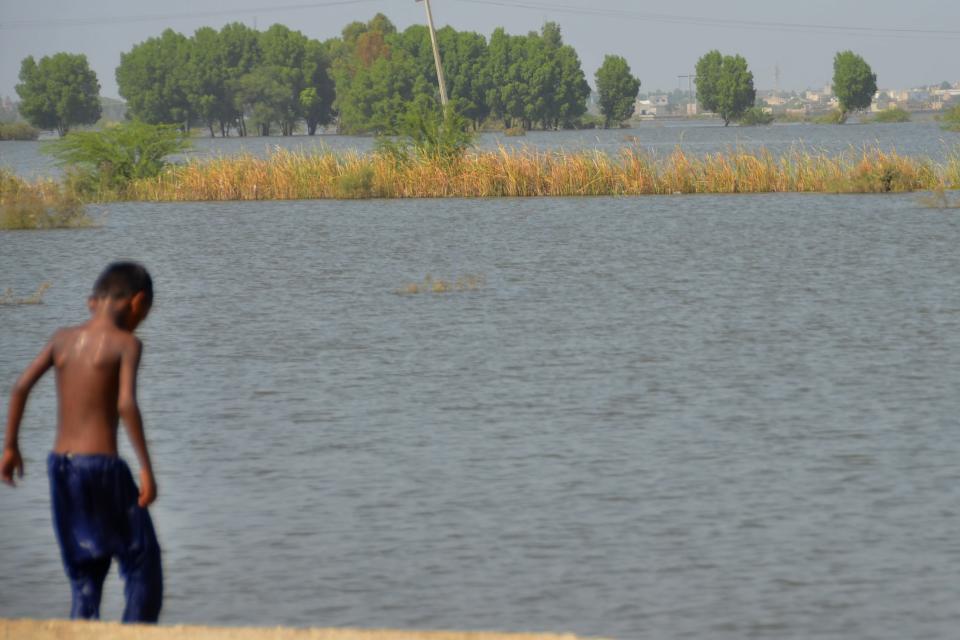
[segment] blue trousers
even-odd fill
[[[123,622],[157,622],[162,604],[162,576],[159,547],[149,513],[137,504],[139,493],[127,464],[119,457],[103,455],[79,455],[50,453],[48,463],[54,528],[60,545],[64,567],[71,584],[72,596],[71,618],[98,619],[103,585],[113,557],[118,559],[121,575],[125,582],[126,605],[123,616]]]

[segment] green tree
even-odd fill
[[[228,97],[226,89],[226,62],[220,36],[216,30],[207,27],[196,30],[185,50],[184,87],[191,112],[208,127],[211,137],[215,136],[215,129],[218,124],[222,135],[225,135],[227,125],[233,113],[232,105],[228,103]]]
[[[368,23],[352,23],[343,30],[343,45],[331,47],[333,60],[332,69],[336,90],[335,108],[339,117],[339,130],[348,133],[392,133],[396,131],[403,115],[417,95],[433,96],[433,91],[419,67],[416,58],[403,46],[410,43],[402,34],[398,34],[390,21],[379,14]]]
[[[261,65],[238,80],[234,92],[235,106],[253,125],[260,136],[270,136],[273,124],[280,124],[283,136],[291,134],[286,128],[290,119],[291,99],[289,87],[280,78],[284,69]]]
[[[89,67],[86,56],[81,54],[58,53],[52,56],[41,58],[38,64],[31,55],[22,61],[19,77],[20,83],[15,87],[20,99],[19,111],[28,122],[41,129],[56,129],[62,137],[74,125],[95,123],[100,118],[101,110],[99,95],[100,86],[95,73]]]
[[[315,40],[309,40],[306,44],[303,65],[303,77],[305,88],[301,90],[299,98],[301,113],[305,121],[309,135],[315,135],[318,126],[330,123],[333,118],[333,111],[332,107],[335,96],[335,87],[330,72],[330,59],[323,43]]]
[[[842,115],[844,119],[849,112],[866,109],[871,105],[873,97],[877,90],[876,81],[877,77],[863,58],[851,51],[837,52],[834,61],[834,73],[833,82],[834,92],[839,101]]]
[[[626,121],[634,114],[636,99],[641,84],[640,80],[632,75],[630,67],[625,58],[613,55],[607,55],[595,75],[596,87],[599,97],[600,110],[604,117],[604,128],[609,128],[611,124]]]
[[[191,45],[185,36],[167,28],[159,37],[151,38],[134,46],[129,52],[121,54],[121,61],[116,71],[116,77],[120,95],[127,100],[128,112],[131,118],[138,119],[151,124],[177,124],[186,130],[190,128],[193,118],[190,101],[189,60]]]
[[[753,74],[749,70],[746,60],[741,55],[729,56],[722,56],[719,51],[712,51],[702,56],[696,67],[696,82],[699,102],[705,110],[715,112],[723,119],[726,127],[732,121],[739,119],[755,104],[756,94],[753,82]]]
[[[705,111],[712,112],[717,112],[719,108],[719,85],[723,70],[723,55],[717,50],[712,50],[698,60],[695,70],[695,82],[698,102]]]
[[[247,135],[246,123],[243,111],[236,106],[240,101],[236,94],[241,78],[253,71],[261,62],[262,54],[258,32],[241,23],[231,23],[223,27],[219,34],[219,41],[222,52],[224,68],[224,83],[225,133],[229,134],[230,127],[235,126],[239,135],[243,136]]]

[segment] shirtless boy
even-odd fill
[[[117,557],[125,585],[126,605],[123,622],[157,622],[162,602],[160,551],[147,507],[156,499],[157,491],[136,397],[136,378],[143,345],[133,332],[149,313],[153,296],[152,280],[143,266],[133,263],[113,263],[98,277],[88,304],[92,316],[85,324],[58,330],[17,381],[11,395],[0,473],[4,482],[14,486],[14,473],[23,477],[23,463],[18,447],[18,432],[30,390],[47,370],[55,367],[58,402],[58,425],[55,443],[48,462],[54,528],[59,541],[63,563],[72,588],[71,618],[98,619],[103,583],[113,557]],[[117,428],[122,418],[140,466],[140,489],[136,487],[127,464],[117,456]]]

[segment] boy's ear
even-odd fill
[[[145,292],[141,291],[134,294],[131,299],[130,304],[134,315],[139,319],[145,318],[150,309],[150,305],[146,302]]]
[[[93,313],[95,309],[96,299],[93,295],[89,296],[87,300],[87,304],[88,310],[92,313]]]

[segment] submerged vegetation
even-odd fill
[[[38,305],[43,303],[42,299],[44,294],[52,285],[48,282],[43,282],[33,294],[27,297],[21,298],[16,297],[11,288],[7,288],[0,296],[0,306],[9,305]]]
[[[17,140],[21,141],[30,140],[36,140],[39,136],[39,130],[24,122],[16,122],[14,123],[0,123],[0,141],[8,141]]]
[[[938,188],[928,194],[921,196],[920,203],[924,207],[936,209],[960,209],[960,198],[953,198],[949,196],[943,188]]]
[[[0,230],[16,230],[90,227],[94,222],[86,213],[80,197],[65,183],[61,184],[51,180],[26,181],[0,168]]]
[[[471,291],[477,290],[483,287],[486,281],[483,275],[464,275],[453,280],[435,279],[428,273],[421,283],[408,283],[395,292],[400,295],[412,295],[430,293],[445,293]]]
[[[201,160],[170,166],[154,178],[132,181],[121,197],[137,200],[162,201],[247,200],[337,198],[498,197],[792,192],[877,193],[960,188],[960,156],[955,155],[942,164],[875,149],[852,150],[837,157],[798,149],[778,157],[766,151],[731,150],[722,154],[694,155],[678,149],[663,158],[629,147],[612,156],[599,151],[551,152],[533,150],[509,151],[503,148],[496,152],[468,151],[457,157],[419,156],[400,163],[392,153],[306,154],[280,150],[265,158],[248,155]]]
[[[960,105],[956,105],[943,116],[943,128],[950,131],[960,132]]]
[[[910,113],[903,109],[898,107],[892,108],[877,112],[869,121],[877,123],[902,123],[911,121]]]
[[[745,111],[738,123],[742,126],[763,126],[772,124],[775,119],[774,114],[766,111],[761,106],[755,106]]]

